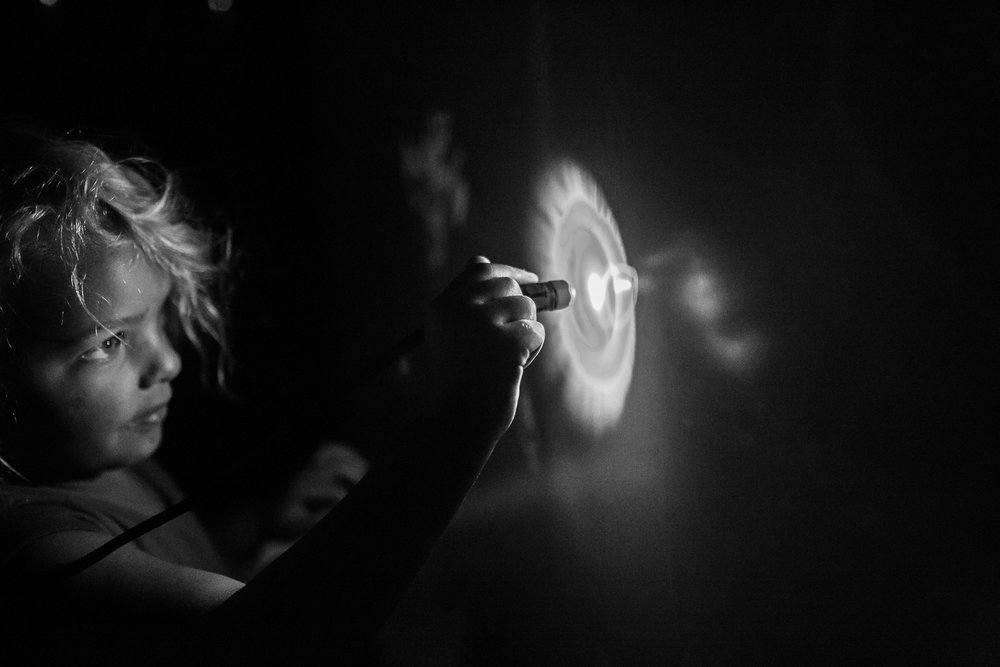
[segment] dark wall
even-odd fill
[[[418,9],[261,6],[238,2],[229,14],[212,14],[199,3],[19,5],[0,14],[4,69],[3,114],[154,153],[178,171],[205,215],[231,223],[244,250],[235,324],[245,402],[233,409],[241,424],[336,394],[334,380],[408,330],[445,275],[424,270],[420,223],[407,212],[398,175],[398,145],[428,108],[451,109],[472,193],[469,228],[455,239],[454,267],[472,251],[515,256],[532,175],[544,155],[570,155],[592,170],[616,214],[631,262],[642,274],[635,378],[621,425],[597,438],[551,427],[512,435],[384,636],[386,663],[409,664],[422,655],[441,664],[645,664],[932,656],[953,663],[992,656],[998,588],[995,561],[997,310],[996,158],[997,18],[983,6],[884,12],[844,2],[815,13],[786,2],[753,9],[684,9],[641,3],[435,5]],[[696,274],[712,278],[723,306],[716,320],[699,319],[685,287]],[[753,342],[755,354],[727,363],[712,346],[713,335]],[[541,388],[531,396],[537,413],[558,413],[560,405]],[[186,437],[197,439],[202,423],[192,416]],[[322,420],[306,409],[303,431]],[[540,438],[541,456],[525,455]]]

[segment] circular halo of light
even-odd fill
[[[635,356],[635,325],[633,315],[638,283],[634,269],[628,266],[620,233],[611,211],[594,179],[583,169],[568,160],[551,166],[538,181],[527,241],[534,268],[542,280],[565,279],[577,289],[577,297],[568,309],[538,315],[546,327],[545,353],[539,357],[547,377],[560,388],[563,404],[576,423],[596,435],[615,425],[620,419],[631,382]]]

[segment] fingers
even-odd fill
[[[520,319],[503,325],[503,329],[510,340],[516,356],[518,365],[525,368],[531,364],[543,346],[545,338],[545,330],[543,325],[536,320]]]
[[[459,282],[464,283],[462,292],[476,304],[489,304],[494,315],[493,319],[497,324],[523,319],[536,320],[536,307],[533,300],[523,295],[520,285],[539,281],[535,273],[522,269],[501,264],[491,264],[485,257],[477,256],[471,259],[465,272],[459,276]]]
[[[370,467],[369,462],[352,447],[343,443],[332,441],[319,444],[305,472],[321,480],[339,482],[352,485],[361,479],[368,471]]]
[[[537,307],[532,299],[522,294],[520,287],[513,279],[504,277],[485,280],[474,284],[469,290],[472,302],[479,305],[486,305],[488,311],[499,316],[493,318],[498,324],[519,319],[536,319]]]
[[[442,384],[467,382],[470,369],[479,369],[478,377],[496,373],[495,382],[508,382],[512,369],[526,367],[535,357],[543,345],[545,336],[544,326],[538,322],[535,302],[521,292],[521,284],[539,282],[536,273],[515,267],[491,263],[486,257],[476,256],[471,259],[466,268],[431,306],[427,328],[432,357],[446,379]]]
[[[465,270],[459,277],[459,281],[466,282],[482,281],[494,278],[511,278],[518,284],[535,283],[539,281],[538,275],[527,270],[503,264],[491,263],[486,257],[476,256],[471,258]]]
[[[540,351],[545,339],[545,330],[543,325],[537,321],[537,306],[533,300],[522,294],[519,283],[528,282],[537,282],[537,276],[530,272],[503,265],[488,265],[495,268],[487,274],[484,268],[484,275],[501,275],[482,280],[475,285],[476,301],[481,303],[491,321],[502,328],[519,365],[526,368],[535,358]]]
[[[544,326],[537,321],[536,302],[522,294],[519,286],[512,277],[498,277],[480,281],[469,287],[471,303],[476,304],[483,320],[500,329],[507,348],[519,366],[526,367],[534,358],[540,349],[545,337]]]
[[[296,535],[309,529],[340,501],[369,470],[368,461],[349,446],[342,443],[332,441],[321,443],[307,465],[293,479],[273,517],[274,531],[277,535],[286,536]]]

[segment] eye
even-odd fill
[[[85,361],[105,361],[111,358],[114,353],[124,344],[124,340],[125,332],[116,332],[101,341],[98,345],[87,350],[80,357]]]

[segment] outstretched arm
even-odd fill
[[[431,547],[454,514],[514,416],[522,372],[543,344],[544,330],[535,318],[535,304],[521,293],[518,283],[538,281],[534,274],[477,258],[432,305],[426,328],[430,377],[428,402],[418,424],[409,424],[400,436],[409,440],[395,461],[370,472],[340,504],[308,534],[220,608],[230,630],[258,625],[262,619],[321,619],[324,627],[375,630],[389,613]]]

